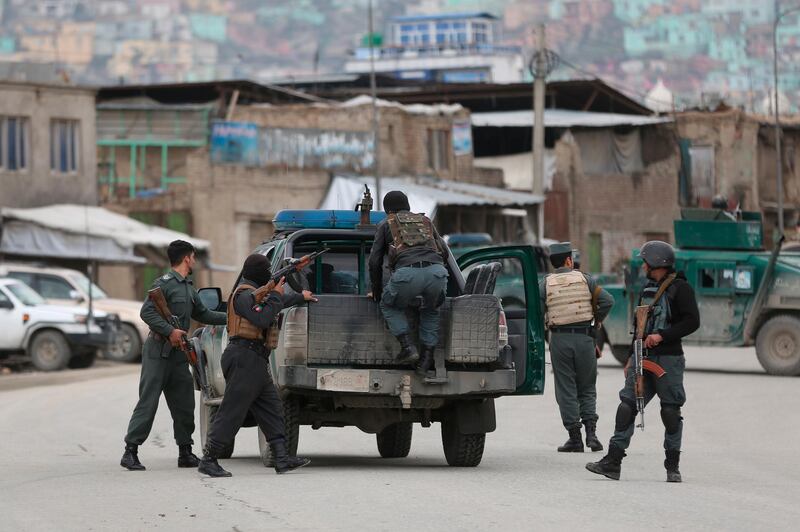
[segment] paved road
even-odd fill
[[[549,382],[545,397],[505,398],[498,401],[498,430],[489,436],[483,463],[476,469],[456,469],[445,466],[438,427],[416,429],[410,458],[393,460],[379,459],[373,437],[352,429],[301,430],[301,451],[313,459],[312,466],[282,477],[260,466],[255,429],[246,429],[238,436],[236,457],[223,463],[235,476],[228,479],[203,478],[195,470],[178,470],[168,413],[163,403],[151,437],[140,453],[148,472],[127,472],[118,466],[126,423],[136,397],[137,368],[87,370],[95,379],[52,380],[35,386],[7,390],[8,377],[0,377],[0,530],[253,530],[276,529],[472,530],[481,529],[528,530],[556,529],[615,530],[638,527],[686,530],[795,530],[800,518],[800,460],[797,449],[800,438],[800,379],[768,377],[760,370],[752,350],[692,349],[688,357],[685,445],[682,467],[684,484],[665,484],[660,446],[662,431],[656,406],[648,410],[649,430],[637,434],[618,483],[586,473],[584,463],[600,454],[559,454],[553,451],[565,439]],[[622,374],[607,353],[599,375],[600,432],[604,442],[609,436]]]

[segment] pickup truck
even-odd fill
[[[35,368],[44,371],[62,370],[68,366],[74,368],[87,367],[93,364],[98,349],[106,347],[115,341],[118,318],[101,311],[94,312],[90,317],[87,310],[79,307],[50,305],[30,287],[17,280],[0,278],[0,359],[8,360],[21,354],[23,360],[30,360]]]
[[[360,225],[357,213],[349,211],[280,211],[274,221],[276,234],[253,251],[270,257],[275,271],[288,260],[327,248],[308,269],[287,279],[294,290],[311,289],[320,302],[286,309],[279,317],[279,345],[271,355],[271,368],[284,403],[287,435],[291,452],[297,452],[300,425],[318,428],[354,426],[366,433],[375,434],[380,455],[387,458],[405,457],[409,454],[414,423],[426,427],[439,422],[446,461],[450,466],[476,466],[481,462],[486,434],[496,429],[495,398],[507,395],[542,395],[545,375],[543,322],[539,306],[536,253],[531,246],[507,246],[479,249],[454,258],[451,253],[446,265],[449,272],[447,297],[442,310],[440,341],[435,353],[437,375],[423,378],[410,367],[394,362],[399,343],[387,331],[379,307],[367,294],[370,285],[367,262],[377,223],[385,213],[371,212],[368,224]],[[196,332],[195,344],[213,394],[200,400],[201,440],[205,441],[208,428],[224,395],[225,384],[220,365],[221,354],[227,344],[226,328],[207,326]],[[503,262],[517,265],[523,279],[519,307],[504,310],[498,297],[492,293]],[[265,465],[270,464],[269,447],[259,430],[260,452]],[[254,419],[246,419],[243,426],[254,426]],[[416,310],[408,311],[413,324]],[[205,301],[213,309],[218,301]]]

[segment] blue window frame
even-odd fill
[[[0,117],[0,167],[6,171],[25,171],[28,167],[27,161],[29,122],[26,117]]]

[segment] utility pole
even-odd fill
[[[370,83],[372,114],[373,159],[373,171],[375,182],[375,203],[377,212],[382,210],[382,196],[379,157],[380,152],[379,147],[380,140],[376,91],[376,79],[374,59],[374,47],[373,38],[374,34],[373,13],[373,4],[372,0],[368,0],[368,35],[370,58]]]
[[[532,143],[533,169],[532,194],[544,196],[544,135],[545,131],[544,112],[547,66],[545,39],[545,24],[540,24],[535,31],[537,50],[531,62],[531,68],[534,79],[533,84],[533,109],[534,117]],[[544,211],[543,204],[539,204],[537,208],[538,217],[537,224],[537,233],[538,241],[541,242],[544,236],[543,228],[544,224]]]

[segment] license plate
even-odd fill
[[[317,385],[317,389],[329,391],[364,392],[369,392],[369,370],[318,370]]]

